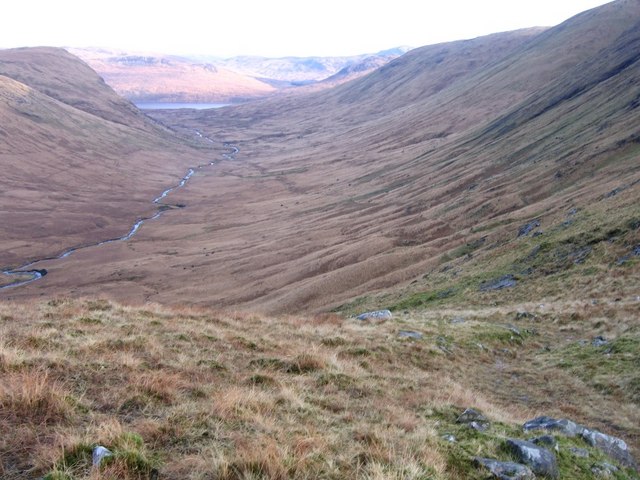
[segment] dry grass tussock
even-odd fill
[[[397,315],[392,322],[370,326],[334,315],[270,318],[242,313],[227,314],[195,308],[127,307],[105,301],[60,299],[42,303],[0,305],[0,477],[5,478],[93,479],[122,478],[228,479],[347,478],[376,479],[457,479],[448,444],[442,438],[465,407],[479,408],[494,422],[513,427],[536,413],[571,415],[579,421],[593,422],[597,413],[608,412],[610,425],[639,424],[633,399],[617,391],[615,398],[593,395],[594,390],[572,372],[557,368],[555,357],[530,357],[547,339],[546,335],[515,342],[501,325],[511,312],[480,313],[463,324],[451,325],[448,313]],[[637,311],[621,311],[612,319],[603,306],[598,312],[608,320],[600,325],[613,335],[627,335],[624,325]],[[538,330],[547,329],[553,338],[569,323],[560,315],[537,320]],[[100,443],[115,453],[99,470],[91,467],[91,449]],[[572,390],[550,405],[548,391],[560,385],[551,380],[551,371]],[[421,341],[398,338],[401,328],[423,332]],[[527,367],[533,361],[544,373],[546,386]],[[631,427],[619,432],[633,443],[639,433]]]

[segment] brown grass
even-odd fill
[[[398,478],[455,479],[456,469],[440,436],[454,425],[455,416],[468,406],[480,409],[495,423],[511,428],[538,414],[563,415],[624,437],[637,448],[638,411],[629,398],[608,396],[557,366],[541,346],[565,347],[577,333],[589,336],[592,328],[628,335],[635,309],[619,305],[614,316],[608,307],[580,305],[548,307],[547,313],[528,326],[541,332],[516,345],[509,342],[503,326],[516,311],[500,308],[466,313],[467,323],[451,325],[448,320],[461,312],[435,311],[400,315],[385,324],[371,325],[333,315],[327,318],[267,317],[243,313],[229,315],[198,308],[128,307],[108,302],[59,300],[46,303],[0,304],[2,351],[0,454],[3,479],[24,479],[50,472],[64,473],[75,479],[147,478],[157,469],[163,479],[331,478],[391,479]],[[99,471],[90,467],[90,449],[100,443],[117,454]],[[399,329],[420,330],[424,340],[398,340]],[[597,327],[584,320],[568,331],[570,314],[592,319]],[[439,348],[445,336],[450,354]],[[606,327],[597,319],[607,318]]]

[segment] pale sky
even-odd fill
[[[177,54],[196,54],[226,57],[235,55],[290,56],[327,56],[371,53],[398,46],[419,46],[527,27],[555,25],[580,12],[608,2],[601,0],[388,0],[203,0],[166,1],[158,0],[4,0],[2,7],[2,26],[0,30],[0,48],[28,46],[107,47],[125,50]]]

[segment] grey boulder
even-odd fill
[[[506,443],[509,449],[518,461],[526,465],[537,475],[543,476],[548,478],[555,479],[559,479],[559,471],[555,455],[547,449],[528,441],[516,439],[508,439]]]
[[[585,442],[601,451],[624,466],[638,470],[638,464],[632,456],[627,445],[622,439],[604,434],[596,430],[584,429],[582,436]]]
[[[535,476],[531,469],[524,465],[512,462],[501,462],[497,460],[487,458],[475,457],[474,462],[475,466],[483,467],[490,471],[494,478],[501,480],[535,480]]]

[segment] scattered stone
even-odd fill
[[[588,458],[590,455],[588,450],[586,449],[575,447],[570,447],[569,450],[574,456],[581,458]]]
[[[595,347],[601,347],[608,344],[610,342],[607,340],[602,336],[597,336],[592,340],[591,345]]]
[[[474,430],[481,432],[487,431],[489,427],[489,423],[482,423],[475,421],[470,422],[466,425]]]
[[[630,452],[626,443],[621,439],[600,432],[596,430],[584,429],[581,435],[584,440],[590,445],[598,449],[623,466],[632,468],[638,471],[638,465]]]
[[[542,436],[533,438],[529,440],[531,442],[537,445],[541,445],[549,448],[556,449],[558,444],[556,438],[551,435],[544,435]]]
[[[526,431],[542,430],[557,431],[569,437],[574,437],[582,434],[585,428],[568,419],[556,419],[546,416],[541,416],[527,422],[523,425],[523,429]]]
[[[460,324],[465,323],[465,319],[464,318],[460,316],[453,317],[450,321],[451,324]]]
[[[456,420],[457,423],[469,423],[473,421],[488,422],[488,419],[480,412],[472,408],[467,408]]]
[[[567,213],[567,216],[573,216],[577,214],[578,213],[578,209],[574,207],[575,208],[571,208]]]
[[[516,315],[515,319],[518,320],[523,320],[528,319],[532,320],[537,318],[536,317],[533,313],[526,311],[521,311],[516,313]]]
[[[495,478],[499,480],[534,480],[536,477],[529,467],[513,462],[501,462],[497,460],[487,458],[475,457],[473,458],[474,464],[478,467],[483,467],[490,471]]]
[[[474,430],[482,432],[487,430],[490,424],[488,419],[480,412],[472,408],[468,408],[457,418],[456,423],[463,424],[467,425]]]
[[[528,235],[531,231],[540,226],[540,221],[536,219],[529,222],[521,226],[518,231],[518,237],[524,236]]]
[[[613,478],[615,473],[620,470],[615,466],[606,462],[599,462],[592,465],[591,470],[596,476],[603,478]]]
[[[581,248],[580,248],[573,251],[569,254],[569,258],[573,261],[574,264],[583,264],[586,259],[592,250],[592,246],[586,246]]]
[[[513,274],[508,274],[496,279],[482,282],[480,286],[480,291],[500,290],[506,288],[510,288],[515,287],[517,283]]]
[[[98,445],[93,449],[92,456],[92,463],[94,467],[98,467],[104,458],[109,457],[113,455],[111,451],[106,448],[102,446]]]
[[[437,293],[437,295],[436,295],[438,299],[442,299],[450,297],[455,293],[455,290],[452,288],[444,290],[443,290]]]
[[[626,187],[618,187],[616,188],[605,195],[605,198],[611,198],[615,196],[619,193],[626,189],[624,188]]]
[[[369,320],[376,320],[380,321],[389,320],[393,317],[389,310],[379,310],[377,311],[366,312],[361,314],[356,317],[357,319],[362,321]]]
[[[521,337],[522,335],[521,331],[515,326],[511,324],[506,324],[502,326],[507,329],[516,336]]]
[[[452,443],[456,443],[457,441],[456,437],[454,435],[450,434],[446,434],[441,437],[446,441]]]
[[[423,338],[423,334],[419,332],[407,330],[400,330],[397,337],[404,338],[417,339],[421,339]]]
[[[553,479],[559,478],[559,471],[555,455],[550,451],[531,442],[517,439],[508,439],[506,443],[513,455],[521,462],[528,466],[537,475],[541,475]]]
[[[536,258],[539,253],[541,249],[541,246],[539,245],[534,246],[532,249],[525,259],[525,261],[530,261]]]
[[[445,353],[448,354],[453,355],[453,351],[449,348],[449,342],[445,337],[439,336],[436,339],[436,343],[439,349]]]
[[[617,266],[621,266],[631,260],[631,255],[626,255],[622,257],[620,257],[616,260],[616,264]]]

